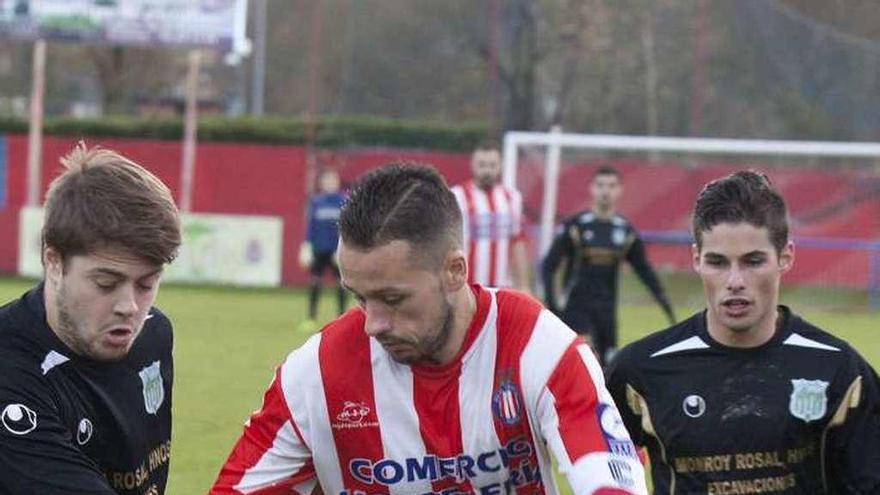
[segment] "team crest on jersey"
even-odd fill
[[[164,386],[161,375],[161,362],[157,360],[150,365],[143,368],[139,373],[143,386],[143,393],[145,409],[148,414],[156,414],[163,402],[165,393]]]
[[[495,418],[506,425],[513,425],[520,421],[522,413],[522,402],[517,388],[509,379],[501,382],[494,394],[492,400],[492,407]]]
[[[791,379],[793,389],[790,397],[789,410],[793,416],[808,422],[822,418],[826,414],[827,408],[827,394],[826,392],[829,382],[819,380]]]

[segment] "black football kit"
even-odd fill
[[[172,358],[172,328],[167,318],[155,308],[151,309],[143,328],[126,357],[117,362],[97,362],[73,353],[47,325],[41,283],[19,299],[0,308],[0,494],[28,495],[89,494],[161,495],[165,490],[170,459],[171,424]]]
[[[561,230],[556,236],[542,265],[542,277],[545,290],[545,301],[548,308],[555,313],[575,331],[590,334],[598,357],[604,363],[617,346],[617,298],[620,261],[626,260],[659,303],[669,319],[674,322],[673,311],[658,279],[647,259],[643,244],[633,226],[622,216],[614,215],[609,219],[601,218],[589,211],[574,215],[564,223]],[[564,289],[567,296],[565,308],[561,311],[555,295],[553,279],[561,265],[564,269]]]
[[[781,305],[778,329],[771,340],[756,348],[732,348],[721,345],[708,335],[704,311],[664,331],[660,331],[621,349],[608,371],[608,385],[634,442],[648,448],[655,494],[854,494],[875,495],[880,493],[880,387],[877,374],[849,344],[811,325]]]

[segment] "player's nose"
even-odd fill
[[[743,290],[745,287],[745,282],[743,270],[734,264],[730,269],[728,273],[727,281],[727,289],[731,291],[736,292]]]
[[[365,331],[370,336],[376,336],[391,330],[392,326],[392,321],[389,312],[382,307],[382,305],[368,302],[364,308],[366,314]]]

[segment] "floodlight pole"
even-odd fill
[[[262,116],[264,112],[265,78],[266,56],[267,7],[267,0],[255,0],[254,45],[254,52],[251,94],[251,113],[255,116]]]
[[[184,121],[184,137],[182,149],[180,211],[185,212],[190,212],[192,205],[192,194],[196,152],[197,122],[198,92],[198,86],[200,55],[198,50],[191,50],[188,56],[188,70],[186,82],[186,105]]]
[[[41,180],[41,155],[44,106],[46,49],[46,40],[39,39],[34,42],[32,77],[32,85],[30,103],[30,109],[27,170],[27,190],[26,205],[32,207],[39,205],[39,200]]]

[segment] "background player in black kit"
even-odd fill
[[[778,303],[781,276],[793,266],[794,246],[789,240],[785,203],[764,175],[746,170],[709,183],[698,196],[693,217],[693,264],[703,283],[707,309],[680,323],[621,349],[608,373],[609,387],[635,443],[648,447],[655,493],[691,493],[880,494],[880,396],[877,373],[845,342],[808,323]]]
[[[623,191],[619,172],[614,168],[603,166],[596,170],[591,182],[592,206],[590,210],[579,213],[565,221],[542,264],[542,273],[546,306],[578,333],[587,336],[601,363],[607,364],[617,348],[617,308],[619,265],[622,260],[629,262],[637,275],[654,296],[671,322],[675,322],[673,310],[654,271],[647,260],[643,244],[633,226],[623,217],[616,213],[616,205]],[[560,268],[564,269],[563,279],[564,291],[567,295],[564,309],[560,310],[555,279]]]
[[[67,169],[51,184],[45,203],[43,237],[44,280],[20,298],[0,308],[0,494],[126,494],[157,495],[164,492],[168,473],[171,435],[172,329],[168,319],[153,307],[164,265],[174,259],[181,241],[178,211],[166,186],[144,168],[110,150],[88,149],[82,144],[61,161]]]

